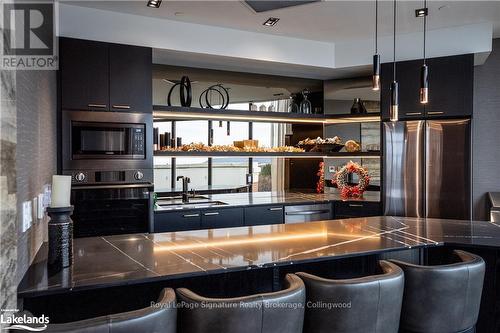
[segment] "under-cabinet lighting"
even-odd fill
[[[297,123],[326,124],[360,123],[361,122],[380,122],[380,116],[369,116],[371,115],[353,117],[337,118],[312,119],[288,117],[270,117],[247,115],[249,116],[225,114],[217,115],[205,113],[180,112],[162,111],[153,111],[154,121],[186,119],[211,120],[236,120],[247,121],[270,122]]]

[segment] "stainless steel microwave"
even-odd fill
[[[152,168],[152,114],[113,112],[63,111],[62,158],[63,170],[88,170],[92,169],[107,170],[115,170]]]

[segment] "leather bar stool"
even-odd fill
[[[302,280],[293,274],[287,274],[285,278],[286,289],[277,292],[265,293],[233,298],[206,298],[184,288],[180,288],[176,290],[179,303],[178,331],[184,333],[205,333],[209,332],[230,333],[302,333],[304,313],[305,289]]]
[[[449,333],[464,332],[474,332],[478,317],[482,291],[485,268],[485,264],[482,258],[473,254],[464,251],[454,250],[452,256],[451,263],[437,266],[419,266],[395,260],[390,260],[403,269],[405,276],[405,286],[401,320],[401,332]]]
[[[127,312],[98,317],[90,319],[60,324],[49,324],[47,330],[43,331],[53,333],[57,332],[72,333],[163,333],[176,333],[176,324],[177,314],[175,292],[170,288],[163,289],[155,306]]]
[[[369,332],[378,333],[397,333],[398,331],[404,286],[404,279],[403,272],[398,266],[386,261],[379,261],[379,267],[383,274],[350,279],[328,279],[301,272],[296,274],[305,282],[307,299],[304,324],[304,333],[320,333],[324,332],[335,333],[365,333]]]

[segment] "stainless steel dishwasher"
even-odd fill
[[[332,218],[332,204],[314,204],[310,205],[305,205],[285,206],[285,224],[294,223],[310,222],[314,221],[327,220]]]

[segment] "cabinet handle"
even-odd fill
[[[363,205],[361,204],[349,204],[349,207],[363,207]]]
[[[426,113],[429,115],[437,115],[444,114],[444,112],[440,111],[431,111]]]
[[[112,105],[113,108],[118,109],[130,109],[130,106],[128,105]]]
[[[284,209],[281,207],[273,207],[268,209],[270,211],[281,211]]]
[[[182,216],[185,218],[198,217],[201,215],[197,214],[186,214]]]
[[[88,107],[95,108],[105,108],[108,106],[105,104],[94,104],[90,103],[89,105],[88,103]]]
[[[204,216],[214,216],[219,215],[219,212],[207,212],[209,213],[204,213]]]
[[[422,112],[407,112],[406,115],[409,116],[413,116],[422,115]]]

